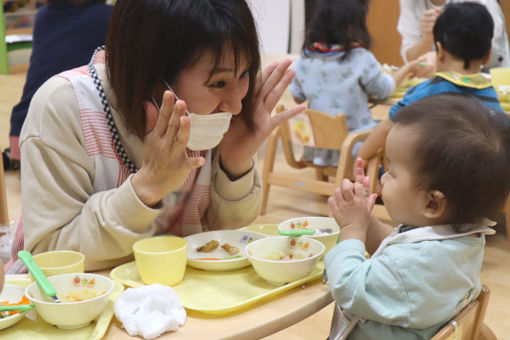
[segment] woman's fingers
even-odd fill
[[[156,126],[154,130],[158,136],[162,136],[166,133],[168,126],[168,122],[173,112],[174,100],[174,95],[169,91],[164,91],[162,103],[157,121]]]
[[[166,134],[168,140],[172,143],[175,138],[180,130],[182,129],[181,125],[181,121],[182,117],[186,115],[186,106],[185,102],[181,100],[177,100],[173,108],[173,112],[168,122],[168,126]],[[190,118],[187,118],[188,123]],[[186,142],[187,144],[187,137]],[[189,126],[188,129],[189,131]]]
[[[299,105],[288,110],[277,114],[272,117],[272,126],[273,128],[277,126],[284,121],[293,117],[302,112],[306,109],[306,105],[302,104]]]
[[[291,72],[286,78],[289,84],[294,74],[293,70],[286,71],[292,63],[291,59],[287,59],[278,63],[266,79],[262,81],[262,87],[259,95],[265,103],[266,102],[266,98],[280,82],[287,72]],[[288,84],[283,87],[282,94]]]

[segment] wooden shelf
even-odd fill
[[[7,35],[24,34],[31,34],[33,33],[33,29],[32,27],[28,27],[26,28],[8,29],[7,29],[5,34]]]

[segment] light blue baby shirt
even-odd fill
[[[324,53],[307,50],[296,61],[292,68],[297,72],[289,87],[291,94],[296,98],[309,101],[308,107],[313,109],[331,114],[345,113],[349,131],[359,131],[369,129],[376,125],[369,110],[368,95],[381,99],[386,98],[395,91],[395,81],[390,75],[382,73],[381,67],[372,53],[362,47],[352,48],[346,60],[342,60],[345,51]]]
[[[485,236],[475,237],[465,236],[453,239],[425,241],[414,243],[392,244],[385,248],[379,256],[369,259],[365,259],[365,244],[359,240],[353,239],[342,241],[327,254],[324,260],[329,281],[335,302],[346,312],[368,320],[364,322],[359,322],[347,338],[351,340],[390,339],[429,339],[458,312],[467,297],[474,289],[477,296],[481,288],[479,276],[483,259]]]

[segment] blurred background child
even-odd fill
[[[400,0],[400,14],[397,28],[402,37],[401,53],[403,60],[412,60],[432,50],[434,45],[433,32],[434,23],[445,4],[459,2],[466,2],[466,0]],[[510,67],[510,51],[508,38],[505,26],[505,17],[497,0],[468,0],[477,2],[485,6],[491,15],[494,22],[491,55],[485,67],[487,70],[493,67]]]
[[[364,131],[372,128],[377,124],[372,118],[368,103],[369,95],[379,99],[383,99],[393,94],[396,86],[409,74],[413,75],[419,71],[419,60],[408,63],[392,75],[382,73],[382,67],[369,50],[371,38],[366,25],[367,3],[359,0],[323,0],[318,3],[312,19],[308,26],[301,56],[295,63],[293,67],[296,73],[289,89],[296,102],[301,103],[308,100],[308,108],[331,114],[344,113],[347,119],[348,131],[353,132]],[[333,150],[305,147],[303,158],[319,165],[338,165],[339,151]]]
[[[104,45],[110,18],[113,7],[105,4],[105,0],[47,0],[47,5],[40,8],[37,13],[33,31],[32,50],[30,58],[30,64],[20,102],[14,106],[11,115],[11,126],[9,136],[10,147],[2,152],[5,170],[18,170],[20,163],[19,135],[26,117],[31,99],[38,88],[50,77],[63,71],[87,64],[93,51],[99,46]]]
[[[484,255],[485,235],[495,233],[490,227],[497,224],[489,219],[499,214],[510,192],[510,127],[501,115],[495,114],[474,97],[450,94],[444,94],[421,100],[402,109],[395,117],[395,124],[387,137],[387,150],[389,169],[382,178],[382,199],[392,219],[401,224],[395,229],[382,223],[369,213],[375,201],[375,194],[366,195],[367,178],[363,176],[362,162],[357,162],[358,178],[355,184],[345,179],[328,200],[329,207],[341,229],[339,244],[325,256],[325,266],[336,304],[330,339],[376,339],[429,339],[464,307],[477,297],[481,289],[479,275]],[[369,259],[365,259],[365,249],[373,255]]]
[[[464,93],[476,96],[489,108],[498,112],[503,112],[496,92],[492,86],[490,81],[480,74],[481,66],[487,63],[491,49],[491,41],[493,34],[493,21],[490,14],[485,6],[472,2],[448,4],[435,22],[433,34],[437,52],[436,57],[437,72],[434,77],[409,89],[402,100],[390,109],[389,118],[378,124],[359,150],[358,156],[364,159],[369,159],[375,155],[380,148],[384,148],[387,135],[393,125],[394,115],[401,109],[423,98],[441,93]]]

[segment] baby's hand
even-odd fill
[[[335,189],[333,195],[328,200],[328,204],[336,221],[340,227],[343,234],[342,239],[351,238],[356,238],[364,240],[366,235],[370,220],[370,209],[373,207],[377,194],[368,194],[363,184],[358,181],[354,183],[347,179],[344,179],[340,188]],[[344,234],[348,233],[350,237],[348,237]]]

